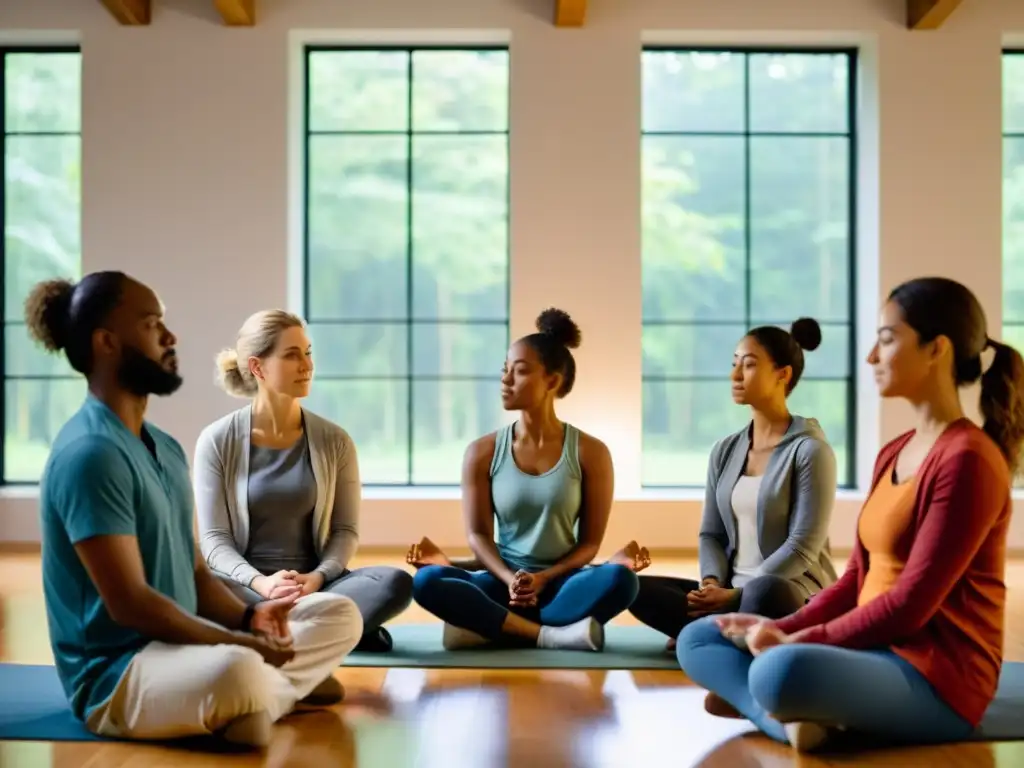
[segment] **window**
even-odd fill
[[[822,346],[807,355],[804,376],[789,401],[793,412],[818,419],[836,453],[841,486],[854,483],[855,389],[854,210],[856,52],[848,50],[773,50],[648,49],[643,52],[643,190],[642,194],[643,382],[643,438],[642,479],[644,486],[704,486],[711,445],[748,421],[749,411],[732,404],[728,380],[735,345],[749,328],[767,323],[787,327],[800,316],[814,317],[822,325]]]
[[[1006,51],[1003,58],[1003,257],[1003,334],[1006,341],[1024,351],[1024,51]]]
[[[345,427],[358,445],[363,482],[370,485],[457,485],[466,444],[503,423],[497,383],[509,340],[508,175],[508,51],[501,49],[399,48],[337,49],[309,47],[306,54],[306,175],[304,309],[313,342],[317,373],[309,407]]]
[[[85,393],[84,379],[73,372],[63,358],[45,353],[27,334],[23,312],[26,295],[38,281],[58,277],[74,279],[80,278],[80,55],[76,49],[0,48],[4,76],[0,79],[1,125],[5,148],[0,159],[0,176],[4,184],[0,215],[4,237],[0,245],[4,281],[2,330],[4,401],[0,416],[3,420],[4,448],[0,462],[3,483],[38,483],[55,433],[80,405]]]

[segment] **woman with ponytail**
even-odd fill
[[[217,356],[218,383],[227,393],[251,402],[208,426],[198,438],[194,464],[197,512],[201,550],[211,569],[225,579],[239,597],[252,604],[299,587],[304,595],[323,590],[353,599],[363,617],[363,634],[357,651],[391,651],[392,639],[382,625],[411,604],[412,577],[402,569],[380,566],[350,570],[348,566],[357,549],[361,487],[356,447],[345,429],[302,407],[300,400],[309,394],[313,372],[311,345],[300,317],[277,309],[253,314],[240,329],[235,346]]]
[[[917,426],[884,446],[876,461],[870,493],[858,520],[854,550],[844,576],[795,614],[777,621],[742,613],[696,621],[681,632],[677,653],[683,671],[730,706],[732,715],[748,718],[769,736],[804,751],[820,745],[836,727],[908,743],[960,741],[972,734],[994,696],[1001,668],[1006,596],[1004,577],[1006,541],[1011,513],[1011,486],[1024,438],[1024,361],[1016,350],[988,338],[984,313],[976,297],[962,284],[943,278],[918,278],[893,289],[883,310],[876,340],[868,358],[882,397],[905,399],[915,410]],[[982,427],[965,417],[959,390],[980,380]]]
[[[469,444],[463,463],[462,493],[467,539],[476,561],[472,566],[425,563],[422,557],[441,558],[442,554],[410,551],[409,562],[421,567],[414,579],[414,600],[444,621],[443,641],[446,648],[454,649],[494,642],[535,647],[600,651],[603,647],[603,625],[629,606],[636,594],[637,577],[631,568],[614,562],[590,566],[601,545],[610,514],[614,482],[612,460],[606,444],[556,417],[555,402],[572,391],[577,370],[571,350],[580,344],[580,330],[564,311],[548,308],[537,319],[537,332],[519,339],[509,348],[500,381],[503,408],[520,412],[518,420]]]
[[[640,576],[640,591],[629,611],[640,620],[669,636],[670,650],[684,626],[698,617],[737,610],[777,619],[797,611],[806,601],[836,580],[828,538],[837,485],[835,456],[817,420],[790,413],[787,401],[802,377],[805,365],[804,351],[814,351],[821,343],[821,329],[814,319],[800,318],[788,330],[775,326],[760,326],[748,331],[734,350],[731,378],[733,402],[750,408],[751,420],[739,431],[722,439],[711,450],[699,538],[700,580],[662,576]]]

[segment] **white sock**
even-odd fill
[[[260,748],[264,748],[268,746],[271,740],[273,723],[267,711],[262,710],[257,712],[241,716],[234,719],[222,730],[221,735],[224,740],[235,744]]]
[[[589,617],[573,624],[561,627],[547,626],[541,626],[537,642],[537,647],[547,649],[582,650],[597,651],[603,650],[604,638],[604,626]]]
[[[829,738],[829,731],[826,727],[816,723],[808,722],[785,723],[784,727],[787,737],[792,747],[799,752],[810,752],[822,745]]]
[[[447,650],[455,650],[476,647],[490,643],[488,639],[472,631],[446,623],[443,627],[442,645]]]

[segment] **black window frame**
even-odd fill
[[[504,44],[426,44],[418,45],[400,44],[358,45],[308,44],[303,47],[302,174],[302,272],[301,311],[309,325],[375,325],[404,326],[406,333],[406,371],[405,375],[379,376],[317,375],[318,380],[352,381],[367,380],[390,380],[406,382],[406,482],[381,482],[363,479],[363,486],[370,488],[404,488],[443,489],[459,487],[460,483],[414,483],[415,434],[414,383],[424,381],[494,381],[496,398],[498,376],[452,375],[423,376],[414,374],[414,327],[425,325],[499,325],[505,328],[506,347],[510,343],[511,307],[511,167],[508,161],[511,150],[511,111],[507,109],[505,130],[463,130],[455,131],[415,130],[413,123],[414,65],[415,53],[421,51],[466,52],[503,52],[511,59],[510,45]],[[311,197],[310,144],[311,137],[325,135],[378,135],[405,136],[407,141],[406,174],[406,315],[404,320],[384,320],[373,318],[319,318],[310,314],[310,201]],[[505,184],[506,222],[504,319],[435,318],[428,320],[415,318],[413,302],[413,273],[415,256],[413,221],[414,216],[413,141],[416,136],[504,135],[506,139],[507,170]],[[310,126],[311,84],[311,57],[319,52],[395,52],[408,54],[407,84],[407,120],[405,130],[312,130]],[[505,98],[511,103],[511,71]]]
[[[857,297],[859,133],[858,129],[859,49],[854,46],[814,46],[644,45],[641,53],[673,53],[683,55],[696,53],[740,55],[744,57],[744,129],[740,131],[646,131],[641,120],[641,144],[645,136],[742,136],[745,142],[744,177],[744,209],[745,291],[744,322],[749,329],[751,322],[751,177],[750,138],[755,137],[826,137],[845,138],[849,141],[848,162],[848,298],[850,318],[844,323],[820,321],[821,326],[849,327],[848,370],[845,378],[803,376],[801,381],[844,381],[848,382],[846,402],[847,444],[846,466],[839,468],[839,489],[854,490],[858,487],[857,469],[858,431],[858,308]],[[789,55],[846,55],[848,62],[847,131],[781,132],[751,130],[750,121],[751,116],[750,57],[756,55]],[[727,381],[721,376],[647,376],[641,371],[642,382],[655,381],[677,382],[700,381]],[[649,483],[641,480],[641,488],[653,490],[689,490],[703,488],[703,484],[673,484]],[[704,321],[651,321],[641,315],[642,329],[651,326],[696,326],[712,324]],[[788,326],[794,318],[765,320],[758,318],[763,322]]]
[[[81,142],[82,127],[80,122],[78,131],[9,131],[7,127],[6,104],[6,66],[7,56],[13,54],[65,55],[70,54],[82,55],[81,45],[76,44],[56,45],[0,45],[0,134],[4,145],[0,154],[0,234],[0,335],[0,383],[0,455],[0,487],[37,487],[40,480],[10,480],[7,476],[6,452],[7,448],[7,384],[12,381],[47,381],[78,380],[80,376],[62,375],[9,375],[7,363],[8,326],[24,326],[24,320],[8,321],[6,315],[7,260],[6,245],[7,212],[6,208],[7,190],[7,137],[18,136],[78,136]]]

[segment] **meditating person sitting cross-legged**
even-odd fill
[[[197,441],[194,469],[200,546],[209,566],[246,602],[255,603],[297,586],[303,595],[324,591],[349,597],[360,607],[365,631],[356,651],[389,652],[394,642],[383,624],[405,610],[412,601],[412,577],[403,569],[388,566],[348,567],[358,547],[361,488],[357,448],[345,429],[301,406],[301,400],[309,395],[314,370],[311,344],[301,318],[278,309],[257,312],[245,321],[233,346],[217,357],[220,385],[230,394],[251,401],[208,426]]]
[[[972,734],[995,696],[1002,662],[1006,596],[1004,574],[1007,538],[1011,515],[1011,473],[1018,466],[1024,435],[1024,361],[1016,350],[987,338],[984,313],[975,296],[963,285],[944,278],[920,278],[896,287],[883,308],[877,339],[868,357],[882,398],[904,398],[915,408],[917,427],[886,444],[876,460],[871,490],[858,520],[853,554],[843,577],[794,614],[776,621],[753,615],[735,614],[698,620],[685,628],[678,639],[677,657],[690,679],[711,691],[712,711],[748,718],[766,735],[805,751],[821,745],[834,727],[908,743],[959,741]],[[964,415],[959,389],[980,380],[981,429]]]
[[[564,311],[548,309],[537,320],[538,332],[520,339],[510,347],[503,371],[501,396],[504,409],[521,411],[517,421],[470,444],[465,454],[462,483],[463,505],[469,545],[484,569],[472,572],[455,566],[431,565],[419,569],[414,579],[414,600],[445,622],[443,643],[448,650],[496,641],[503,644],[598,651],[604,646],[603,625],[629,606],[636,594],[637,577],[630,568],[614,563],[589,566],[601,544],[610,513],[614,483],[611,456],[604,443],[557,418],[553,401],[571,392],[576,370],[571,350],[580,344],[580,330]]]
[[[26,301],[26,325],[31,335],[49,351],[63,350],[71,367],[86,377],[89,391],[84,403],[58,432],[41,479],[42,579],[52,648],[57,671],[74,713],[94,733],[111,737],[161,740],[214,733],[239,744],[267,746],[273,723],[300,703],[334,704],[341,700],[341,687],[332,673],[361,637],[362,618],[349,598],[326,593],[299,598],[298,586],[285,590],[275,599],[247,605],[210,571],[195,544],[192,489],[187,458],[178,441],[145,419],[149,395],[173,394],[183,382],[177,371],[176,338],[164,323],[163,308],[153,290],[116,271],[87,274],[77,285],[59,279],[36,285]]]
[[[656,575],[641,576],[639,593],[629,611],[641,621],[669,636],[668,648],[673,648],[681,628],[697,617],[738,610],[778,619],[797,610],[811,597],[838,578],[831,558],[828,535],[836,493],[836,459],[817,421],[790,413],[787,400],[801,379],[805,366],[804,350],[813,351],[822,341],[819,323],[806,317],[794,323],[790,332],[775,326],[759,326],[745,334],[734,351],[731,377],[733,401],[750,409],[751,421],[739,431],[719,441],[711,450],[699,540],[700,581]]]

